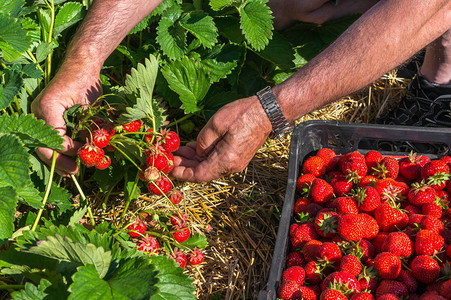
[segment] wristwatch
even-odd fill
[[[272,125],[272,133],[270,137],[273,139],[278,139],[282,137],[290,132],[294,129],[294,124],[287,121],[281,110],[273,93],[270,86],[268,86],[258,92],[257,91],[257,96],[269,119]]]

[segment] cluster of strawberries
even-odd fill
[[[144,137],[146,154],[145,163],[140,166],[139,174],[139,178],[147,183],[148,190],[157,195],[167,194],[171,191],[173,186],[172,182],[167,175],[174,168],[174,158],[172,152],[176,151],[180,145],[180,139],[176,132],[164,129],[157,133],[153,133],[153,129],[148,129],[145,133]],[[94,121],[96,129],[92,131],[91,137],[86,144],[79,148],[78,155],[80,162],[87,167],[95,167],[98,169],[105,169],[111,165],[111,158],[105,154],[104,149],[110,152],[114,151],[115,147],[110,142],[118,130],[130,133],[140,132],[143,128],[141,120],[136,120],[124,125],[120,125],[114,128],[111,124],[100,119]],[[176,196],[173,200],[178,204]]]
[[[300,194],[294,205],[295,222],[291,224],[289,232],[291,244],[278,293],[281,299],[437,299],[451,299],[451,230],[448,226],[451,219],[450,199],[451,191],[450,171],[451,157],[432,160],[426,156],[414,154],[399,157],[383,156],[379,151],[369,151],[364,155],[356,151],[338,156],[332,149],[323,148],[303,162],[301,174],[297,180],[296,187]]]
[[[160,249],[159,243],[155,237],[149,234],[146,234],[147,227],[144,221],[137,217],[134,222],[127,227],[128,233],[136,242],[139,251],[141,251],[148,255],[157,254]],[[187,262],[192,265],[197,265],[203,262],[204,258],[202,251],[196,248],[190,251],[187,255],[182,251],[174,247],[169,257],[177,262],[181,268],[185,268]],[[171,216],[170,221],[171,222],[173,231],[171,231],[174,240],[181,243],[187,240],[190,235],[190,231],[186,224],[186,215],[176,213]],[[156,221],[152,221],[148,223],[151,225]]]

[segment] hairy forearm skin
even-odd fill
[[[149,14],[160,4],[162,0],[95,0],[89,10],[86,16],[79,27],[70,44],[62,68],[68,67],[71,68],[75,65],[82,67],[85,71],[99,73],[103,64],[108,57],[126,36],[130,30]]]
[[[273,89],[284,114],[290,121],[296,120],[305,114],[321,106],[362,88],[373,82],[388,71],[398,66],[441,35],[451,27],[451,0],[394,0],[390,1],[382,0],[368,11],[328,48],[312,60],[287,80]]]

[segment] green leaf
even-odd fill
[[[45,60],[47,57],[52,51],[56,46],[54,43],[41,42],[36,48],[36,54],[35,54],[37,62],[39,63]]]
[[[185,15],[180,22],[181,26],[192,34],[200,41],[203,46],[207,48],[211,48],[217,41],[217,29],[215,25],[212,17],[205,13],[201,12],[192,12]]]
[[[5,134],[0,136],[0,187],[9,186],[16,188],[22,187],[29,181],[28,169],[29,165],[28,160],[29,155],[24,147],[21,145],[19,140],[15,135]]]
[[[84,14],[83,7],[82,3],[72,2],[67,2],[61,6],[56,16],[55,21],[54,27],[53,36],[56,37],[63,31],[68,28],[72,26],[81,20],[82,20]]]
[[[77,272],[73,277],[73,282],[69,289],[71,293],[69,300],[78,299],[90,299],[94,300],[101,299],[148,299],[157,292],[155,284],[157,282],[155,269],[146,258],[135,258],[137,259],[127,261],[123,263],[116,269],[114,273],[106,278],[102,279],[95,268],[91,265],[79,267]]]
[[[273,28],[271,11],[267,5],[263,1],[257,0],[250,0],[244,7],[240,7],[241,23],[241,28],[244,35],[246,39],[249,43],[251,47],[258,51],[263,50],[268,43],[272,36],[272,32]]]
[[[0,245],[2,245],[11,237],[14,230],[14,214],[16,210],[17,202],[15,191],[12,187],[1,187],[0,190]]]
[[[121,166],[117,165],[119,166],[114,166],[105,170],[96,170],[93,176],[101,191],[102,192],[106,192],[113,188],[114,186],[118,184],[120,180],[124,177],[124,166]]]
[[[22,202],[23,202],[32,207],[36,209],[40,209],[43,208],[42,203],[42,197],[41,197],[39,192],[34,186],[33,182],[30,179],[25,185],[16,189],[17,194]]]
[[[86,213],[88,209],[88,206],[83,206],[85,207],[80,208],[74,212],[69,221],[69,226],[72,226],[76,224],[83,218]]]
[[[240,1],[228,0],[210,0],[209,3],[211,8],[216,11],[220,10],[226,7],[228,7],[234,4],[234,3],[238,3]]]
[[[192,283],[192,279],[182,272],[184,270],[176,265],[175,261],[165,256],[154,255],[150,258],[158,273],[157,277],[159,280],[156,285],[159,290],[159,292],[150,299],[154,300],[175,299],[195,299],[194,293],[195,289]]]
[[[22,78],[18,72],[11,70],[4,70],[5,74],[2,81],[3,84],[0,85],[0,109],[6,108],[14,99],[14,98],[18,93],[21,87],[23,82]]]
[[[216,82],[223,78],[225,78],[237,67],[239,59],[243,54],[240,48],[236,46],[229,44],[224,45],[217,45],[213,47],[211,51],[209,51],[206,57],[200,61],[207,71],[210,77],[210,83]]]
[[[219,16],[214,19],[216,25],[218,29],[219,34],[227,39],[231,42],[238,44],[241,44],[245,39],[245,38],[240,28],[240,19],[235,16]]]
[[[25,0],[0,0],[0,12],[3,12],[8,14],[12,16],[13,17],[19,17],[22,10],[23,5],[25,4]]]
[[[62,261],[70,262],[82,265],[92,264],[102,279],[106,274],[110,265],[112,256],[110,251],[106,251],[101,247],[97,247],[91,243],[85,244],[78,242],[74,242],[66,236],[64,237],[60,235],[56,235],[52,236],[48,236],[46,240],[42,241],[36,246],[29,249],[30,253],[36,254]]]
[[[17,291],[11,294],[13,300],[41,300],[45,299],[48,294],[44,292],[50,285],[51,287],[51,282],[43,278],[40,282],[39,286],[37,287],[33,284],[29,282],[25,284],[25,288],[21,291]]]
[[[19,73],[24,76],[32,78],[40,78],[43,74],[43,72],[37,68],[37,64],[35,63],[28,63],[30,64],[22,65],[18,64],[14,64],[7,69],[13,70]]]
[[[47,201],[51,204],[58,208],[59,212],[62,213],[66,212],[66,211],[71,209],[73,204],[71,201],[71,195],[65,188],[57,186],[56,183],[52,182],[52,185],[50,194]]]
[[[170,62],[162,68],[162,72],[166,80],[168,81],[170,89],[177,93],[180,97],[182,104],[181,108],[185,110],[185,113],[192,113],[200,110],[198,104],[205,96],[210,86],[207,73],[199,62],[191,60],[184,56],[182,59],[178,61]]]
[[[31,44],[31,40],[28,36],[26,31],[22,29],[21,23],[16,19],[11,17],[5,13],[0,12],[0,49],[4,59],[8,61],[13,61],[20,57],[22,53],[28,49]]]
[[[129,33],[129,35],[138,33],[139,32],[140,32],[146,28],[148,28],[147,27],[152,16],[152,14],[150,14],[138,23]]]
[[[54,128],[49,125],[46,125],[44,121],[36,119],[33,115],[21,115],[17,114],[9,115],[5,115],[0,116],[0,133],[10,133],[14,134],[21,139],[22,142],[28,147],[43,147],[55,149],[62,149],[62,145],[63,139]]]
[[[157,36],[156,40],[159,43],[164,54],[168,56],[169,58],[174,60],[182,57],[186,51],[186,30],[182,27],[180,25],[178,21],[181,15],[181,7],[175,6],[169,9],[164,13],[162,18],[159,23],[157,29]]]
[[[153,91],[159,68],[158,63],[158,59],[151,54],[150,59],[146,59],[144,64],[138,64],[136,70],[134,67],[131,71],[131,74],[126,76],[124,91],[128,98],[136,99],[136,103],[131,107],[126,107],[126,113],[122,114],[118,120],[119,123],[126,124],[134,120],[140,119],[146,122],[146,124],[150,124],[154,121],[158,130],[159,128],[166,118],[162,107],[160,107],[160,102],[156,100],[152,99]]]
[[[273,38],[270,40],[268,45],[262,50],[257,52],[258,55],[276,65],[283,70],[289,70],[295,66],[293,62],[295,58],[295,52],[292,46],[282,35],[277,32],[274,32]]]
[[[205,236],[206,235],[196,234],[192,234],[186,241],[181,244],[191,249],[198,248],[204,249],[208,244],[207,240]]]
[[[49,29],[51,21],[51,15],[49,10],[47,9],[38,8],[38,14],[40,22],[41,25],[44,32],[43,34],[44,36],[48,36],[49,34]]]

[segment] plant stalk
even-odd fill
[[[50,172],[49,181],[48,181],[44,197],[42,201],[43,208],[39,209],[39,210],[34,223],[31,229],[31,231],[35,231],[39,222],[40,219],[49,195],[50,194],[51,186],[53,179],[55,169],[56,161],[56,154],[58,153],[54,149],[53,154],[51,168]]]
[[[90,219],[92,225],[95,226],[95,221],[91,208],[88,204],[88,202],[85,195],[84,194],[76,178],[72,173],[71,175],[70,175],[75,184],[78,191],[79,192],[82,199],[86,204],[87,205],[87,209]]]
[[[122,225],[123,220],[125,216],[129,206],[132,200],[132,196],[133,196],[139,181],[139,173],[136,174],[138,175],[136,175],[133,187],[129,195],[128,194],[128,198],[122,213],[120,222]]]

